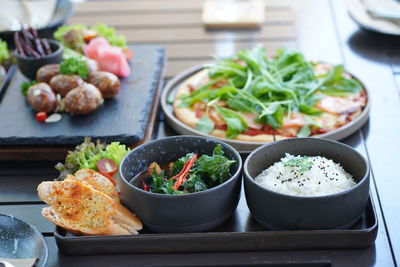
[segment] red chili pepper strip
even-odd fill
[[[194,164],[194,163],[197,158],[198,154],[194,154],[194,156],[186,162],[181,172],[179,173],[177,178],[174,184],[173,189],[176,190],[186,181],[186,178],[189,173],[190,170]]]
[[[146,182],[145,183],[143,179],[142,182],[141,180],[142,186],[144,191],[149,191],[149,188]]]
[[[182,169],[178,174],[174,176],[167,180],[172,180],[177,178],[181,176],[184,172],[185,173],[186,170],[190,163],[190,162],[195,156],[197,159],[197,155],[196,153],[193,157],[193,158],[189,159],[185,164]]]

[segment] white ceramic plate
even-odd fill
[[[198,72],[204,69],[206,64],[202,64],[193,67],[179,74],[168,82],[161,95],[161,106],[168,124],[177,132],[184,135],[195,135],[215,138],[223,141],[229,144],[239,151],[251,151],[266,143],[264,142],[250,142],[234,140],[223,138],[215,137],[201,132],[188,126],[176,118],[173,112],[173,108],[170,100],[174,99],[177,90],[183,82]],[[334,140],[340,140],[352,134],[360,128],[368,120],[371,103],[370,95],[367,89],[363,86],[367,93],[368,99],[367,104],[360,115],[356,119],[345,125],[333,131],[324,134],[312,136],[313,137],[324,138]]]
[[[375,16],[370,15],[362,1],[364,0],[348,0],[344,1],[347,7],[349,13],[352,19],[362,28],[366,30],[378,33],[396,36],[400,36],[400,20],[392,20],[374,17]]]

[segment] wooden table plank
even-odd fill
[[[142,28],[155,27],[159,28],[174,27],[178,26],[182,27],[195,26],[202,26],[201,13],[200,11],[193,13],[184,12],[174,13],[164,13],[155,15],[139,13],[134,15],[130,14],[106,14],[89,16],[84,14],[79,16],[79,13],[71,18],[67,23],[82,23],[88,25],[94,25],[99,22],[115,27],[120,28],[124,27],[125,28],[129,27]],[[290,10],[268,10],[267,8],[265,15],[265,24],[274,24],[291,23],[293,14]]]
[[[99,13],[122,12],[128,12],[132,14],[137,13],[152,11],[152,12],[159,11],[174,11],[172,12],[181,11],[200,11],[202,8],[203,0],[189,0],[191,1],[183,0],[136,0],[134,1],[108,1],[100,2],[96,1],[88,2],[81,3],[76,6],[76,11],[77,15],[81,15],[83,13],[88,14]],[[284,0],[267,0],[266,3],[266,8],[269,9],[279,10],[283,10],[288,8],[288,1]]]
[[[358,27],[349,17],[343,5],[340,1],[331,1],[333,5],[341,43],[346,64],[354,70],[354,74],[362,80],[370,90],[372,102],[372,107],[370,117],[370,131],[366,132],[366,143],[369,157],[372,163],[372,172],[375,178],[377,189],[379,193],[380,204],[384,213],[384,218],[391,243],[397,261],[400,261],[400,230],[399,232],[400,218],[399,214],[400,206],[400,202],[394,200],[398,199],[398,188],[400,188],[400,179],[398,179],[397,168],[399,165],[399,158],[398,153],[400,145],[400,128],[397,123],[400,116],[400,100],[397,86],[393,78],[393,73],[385,53],[385,48],[384,39],[374,35],[362,31],[358,32]],[[362,56],[363,53],[369,53],[369,58]],[[364,42],[357,42],[358,38],[364,39]]]
[[[207,41],[230,40],[293,40],[295,37],[295,33],[292,25],[266,25],[259,30],[241,30],[231,31],[211,30],[207,30],[202,27],[184,28],[173,28],[151,29],[120,29],[118,32],[127,38],[128,42],[143,43],[167,43],[190,42],[203,42]]]
[[[193,59],[197,58],[205,60],[211,59],[215,55],[219,57],[227,57],[232,55],[242,49],[248,49],[258,45],[264,46],[267,50],[267,52],[273,53],[279,48],[285,46],[293,48],[297,47],[295,41],[280,41],[272,42],[274,41],[266,42],[248,41],[246,42],[228,42],[206,43],[182,44],[181,43],[173,44],[165,44],[166,53],[167,53],[168,60],[187,59]]]
[[[105,13],[122,11],[131,13],[134,12],[171,10],[176,11],[199,10],[202,6],[203,0],[192,0],[188,1],[176,0],[143,0],[131,1],[105,1],[104,2],[92,1],[80,3],[76,6],[76,10],[77,16],[84,12],[86,13],[105,12]]]

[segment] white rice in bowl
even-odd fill
[[[286,153],[285,157],[265,170],[255,178],[255,181],[262,186],[270,190],[284,194],[298,196],[321,196],[333,194],[341,192],[353,187],[356,183],[351,175],[344,170],[343,167],[331,160],[320,156],[311,157],[303,156],[294,156]]]

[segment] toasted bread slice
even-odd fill
[[[90,185],[95,189],[100,191],[111,197],[114,201],[120,202],[119,196],[115,186],[114,185],[110,180],[97,172],[93,170],[89,169],[81,169],[76,172],[74,176],[70,175],[69,174],[65,180],[77,180],[83,182],[84,182]]]
[[[95,189],[91,186],[83,182],[77,180],[69,179],[69,180],[50,182],[42,182],[38,187],[38,193],[40,198],[51,206],[42,209],[42,215],[57,225],[62,227],[75,234],[92,235],[120,235],[137,234],[138,230],[142,229],[142,222],[137,218],[128,210],[120,204],[105,194]]]

